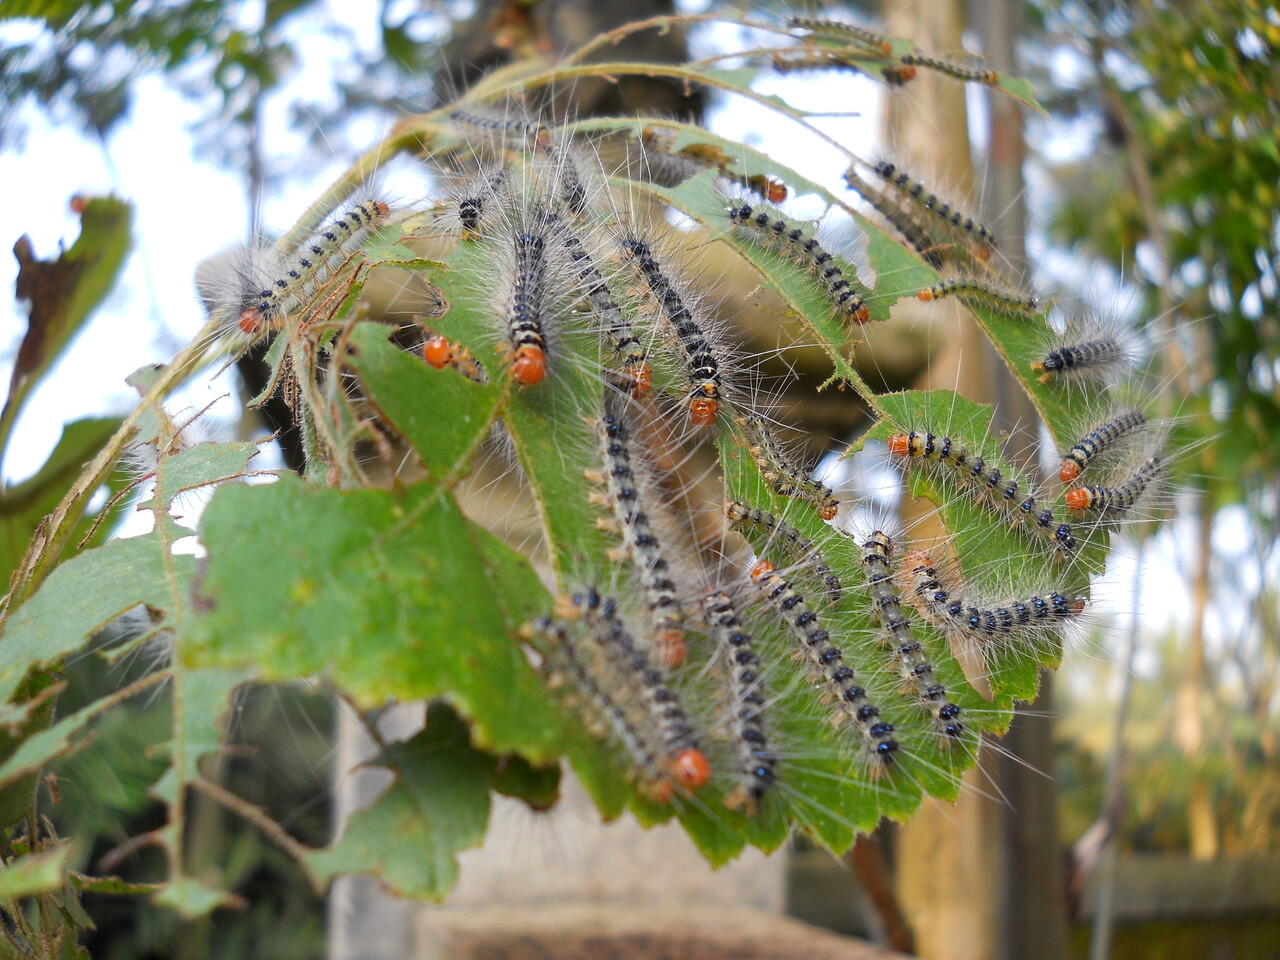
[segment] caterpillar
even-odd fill
[[[821,627],[816,615],[809,611],[802,595],[767,561],[759,560],[749,574],[769,604],[786,623],[791,633],[801,644],[812,675],[828,696],[838,704],[836,722],[842,721],[852,726],[862,740],[870,761],[871,776],[878,777],[893,765],[900,744],[893,738],[894,725],[880,718],[880,709],[869,700],[865,688],[859,685],[853,669],[844,662],[843,652],[832,641],[829,632]]]
[[[744,188],[771,203],[780,203],[786,200],[789,194],[788,188],[780,179],[766,174],[744,175],[731,168],[732,159],[717,148],[706,144],[696,143],[674,150],[674,133],[658,128],[649,127],[642,130],[640,140],[643,151],[642,158],[646,174],[657,174],[656,180],[668,186],[673,186],[708,169],[713,169],[726,181]]]
[[[509,135],[526,139],[532,139],[536,145],[544,147],[549,146],[549,136],[546,126],[540,122],[499,116],[480,111],[462,108],[457,108],[449,112],[448,117],[456,125],[478,131],[490,137],[505,137]]]
[[[1048,352],[1044,358],[1031,364],[1031,370],[1040,373],[1039,382],[1046,383],[1053,379],[1080,378],[1105,379],[1115,368],[1127,365],[1130,359],[1127,345],[1118,337],[1104,337],[1079,343],[1061,345]]]
[[[586,724],[588,731],[596,735],[610,735],[628,756],[633,772],[645,785],[649,793],[670,799],[671,790],[656,747],[650,742],[647,731],[634,724],[621,704],[594,677],[583,655],[563,622],[544,616],[524,626],[521,632],[527,639],[537,634],[547,641],[545,672],[548,684],[553,690],[570,682],[586,700],[588,717]],[[604,730],[597,729],[602,722]],[[599,715],[592,719],[591,712]]]
[[[317,284],[325,280],[330,269],[337,266],[364,244],[372,233],[387,223],[391,215],[391,207],[385,200],[371,199],[356,203],[347,212],[328,223],[290,255],[280,273],[244,299],[236,323],[242,333],[253,336],[278,323],[308,303],[314,294]]]
[[[723,653],[732,681],[734,740],[737,755],[738,783],[725,799],[725,805],[732,809],[744,809],[751,816],[776,780],[777,756],[769,749],[765,718],[765,694],[761,663],[754,652],[752,635],[744,629],[732,598],[724,591],[714,591],[703,598],[703,617],[710,638]]]
[[[477,383],[486,383],[488,379],[483,367],[467,348],[437,333],[429,331],[422,349],[423,360],[436,369],[450,367],[463,376]]]
[[[689,421],[696,426],[706,426],[716,423],[721,399],[721,382],[720,361],[702,328],[686,305],[684,299],[672,286],[654,257],[648,244],[638,239],[630,238],[622,242],[623,252],[634,261],[653,295],[660,305],[664,316],[677,335],[685,352],[689,389]]]
[[[1139,430],[1147,423],[1147,417],[1140,411],[1128,410],[1096,426],[1072,446],[1062,459],[1058,475],[1061,482],[1070,483],[1079,477],[1093,460],[1119,441]]]
[[[782,75],[815,70],[843,70],[866,76],[866,71],[859,65],[831,51],[824,51],[810,56],[786,56],[780,53],[770,54],[769,62],[773,69]],[[777,203],[782,201],[766,198],[771,202]]]
[[[893,187],[903,196],[920,205],[926,211],[938,218],[950,227],[972,236],[982,244],[995,248],[995,237],[990,230],[974,218],[948,203],[926,188],[922,182],[914,179],[905,171],[888,161],[879,161],[873,167],[878,176]]]
[[[1116,487],[1094,486],[1079,486],[1068,489],[1065,495],[1065,501],[1069,509],[1078,512],[1092,511],[1099,514],[1118,513],[1134,506],[1152,481],[1160,475],[1166,464],[1161,456],[1154,456],[1144,460],[1129,477]]]
[[[978,82],[993,86],[998,84],[1000,78],[998,72],[990,68],[976,67],[967,67],[947,59],[918,53],[908,53],[901,56],[900,60],[904,65],[920,67],[934,71],[961,81],[970,82]]]
[[[1070,597],[1058,592],[980,605],[955,594],[955,588],[945,582],[925,551],[913,551],[905,556],[903,562],[904,577],[909,587],[909,592],[924,615],[946,632],[977,641],[985,646],[997,642],[1011,642],[1039,630],[1052,629],[1079,618],[1085,610],[1086,602],[1083,597]]]
[[[924,260],[936,269],[942,268],[944,260],[941,250],[924,229],[907,213],[890,200],[885,194],[862,179],[851,166],[843,175],[846,184],[872,206]]]
[[[1080,544],[1069,524],[1058,520],[1051,506],[1037,500],[1034,495],[1022,496],[1019,480],[1015,478],[1004,478],[999,469],[987,465],[983,457],[972,453],[956,438],[914,432],[891,435],[886,442],[891,456],[917,459],[925,463],[934,462],[951,469],[958,478],[988,496],[1001,512],[1031,527],[1034,532],[1048,539],[1061,554],[1072,555]]]
[[[829,19],[798,16],[789,16],[787,20],[787,26],[792,29],[803,29],[815,34],[851,40],[885,56],[892,54],[892,42],[884,35],[856,25]]]
[[[800,498],[813,503],[824,521],[834,520],[839,510],[839,502],[831,489],[794,463],[785,453],[767,425],[756,415],[738,418],[751,443],[750,451],[764,479],[779,496]]]
[[[543,326],[546,292],[547,255],[545,235],[548,222],[544,215],[535,215],[532,224],[516,232],[512,238],[514,257],[513,287],[506,313],[508,343],[512,351],[511,372],[517,383],[523,387],[536,385],[545,378],[547,368],[546,341]]]
[[[841,599],[843,587],[840,578],[834,574],[816,545],[797,530],[769,512],[748,506],[739,501],[727,501],[724,506],[725,514],[733,524],[759,526],[769,532],[769,543],[779,543],[784,550],[799,558],[799,562],[809,567],[822,583],[831,602],[837,602]]]
[[[600,456],[605,469],[602,473],[588,472],[588,479],[607,488],[607,495],[593,495],[592,501],[611,510],[613,521],[598,520],[602,526],[621,535],[625,553],[638,572],[645,592],[660,661],[667,667],[677,666],[685,660],[684,615],[676,585],[670,577],[670,567],[646,511],[640,483],[633,470],[630,433],[620,417],[606,409],[596,424]]]
[[[688,790],[696,790],[710,779],[710,763],[699,747],[698,738],[676,693],[669,685],[664,671],[652,664],[647,655],[637,646],[617,614],[616,601],[601,595],[593,586],[583,591],[560,599],[559,608],[566,618],[583,620],[593,637],[624,682],[640,692],[648,713],[658,733],[669,772],[678,784]]]
[[[809,272],[821,282],[834,302],[837,310],[847,321],[860,325],[869,321],[869,311],[865,302],[856,292],[830,253],[825,250],[815,237],[807,238],[801,229],[793,226],[779,216],[771,216],[767,211],[755,211],[748,203],[730,206],[727,212],[731,223],[749,228],[752,232],[777,246],[785,253],[801,261]]]
[[[510,177],[509,171],[504,168],[491,172],[483,172],[471,182],[457,201],[457,214],[464,236],[473,236],[479,232],[480,224],[486,203],[500,202]]]
[[[915,66],[897,65],[882,67],[881,74],[883,79],[888,86],[895,87],[903,87],[917,75]]]
[[[940,300],[949,296],[956,296],[967,304],[981,304],[1007,316],[1031,319],[1040,312],[1041,306],[1038,298],[1031,295],[1025,296],[1011,292],[988,282],[975,278],[957,278],[938,283],[917,293],[917,298],[926,302]]]
[[[598,269],[592,256],[577,236],[562,224],[558,223],[555,228],[572,264],[576,269],[576,276],[591,309],[599,319],[603,333],[608,337],[614,352],[621,360],[624,378],[631,392],[638,396],[647,395],[651,390],[652,376],[643,344],[636,335],[629,319],[616,302],[604,277]]]
[[[878,617],[889,641],[894,646],[894,657],[901,677],[907,689],[913,690],[921,706],[930,713],[935,729],[946,743],[960,738],[966,729],[960,720],[961,708],[949,699],[945,687],[936,681],[933,666],[924,654],[921,643],[915,639],[909,618],[904,611],[893,578],[891,559],[893,546],[890,538],[881,531],[874,531],[862,545],[864,551],[863,562],[866,569],[870,595]]]

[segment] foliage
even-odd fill
[[[256,477],[252,443],[190,443],[163,408],[168,392],[206,364],[245,347],[234,313],[216,313],[194,343],[165,368],[146,368],[133,379],[144,396],[53,510],[47,532],[17,568],[5,614],[4,714],[16,739],[0,765],[0,782],[26,790],[37,771],[82,749],[117,704],[164,686],[167,708],[148,733],[165,752],[164,770],[138,771],[167,812],[149,838],[164,856],[163,885],[126,888],[192,919],[233,904],[231,864],[197,864],[186,846],[195,798],[210,799],[249,821],[304,866],[318,886],[341,874],[370,871],[403,894],[440,898],[454,881],[457,850],[480,842],[495,789],[543,808],[554,801],[560,759],[565,758],[607,818],[629,810],[645,824],[677,818],[710,863],[724,863],[750,844],[770,851],[797,825],[837,854],[883,817],[906,818],[927,795],[954,799],[982,735],[1006,730],[1016,700],[1034,696],[1040,667],[1056,665],[1056,647],[1012,648],[993,659],[990,698],[969,683],[942,635],[919,620],[916,628],[947,694],[964,709],[967,737],[949,748],[905,707],[862,586],[821,612],[876,703],[891,704],[905,758],[881,780],[855,764],[804,683],[781,684],[770,706],[771,726],[808,756],[783,767],[788,782],[754,816],[725,804],[731,785],[714,780],[693,799],[661,804],[629,777],[625,759],[593,737],[577,711],[547,688],[522,626],[554,606],[534,565],[548,566],[560,594],[615,566],[588,499],[584,471],[599,467],[588,419],[600,413],[611,357],[589,330],[567,332],[555,343],[560,359],[546,383],[518,389],[492,336],[491,304],[473,293],[493,286],[493,249],[483,239],[442,235],[436,210],[390,224],[334,270],[303,306],[285,316],[269,354],[273,382],[295,403],[307,450],[307,476]],[[672,208],[753,268],[831,361],[831,385],[856,392],[878,421],[848,453],[897,429],[956,431],[993,463],[1003,463],[987,410],[948,393],[876,394],[850,361],[862,338],[839,322],[804,269],[730,231],[716,177],[773,178],[850,216],[866,243],[866,270],[839,260],[871,302],[875,321],[938,275],[833,192],[756,152],[693,127],[642,117],[551,126],[548,139],[593,131],[634,143],[648,126],[676,131],[671,149],[718,159],[702,173],[665,186],[623,167],[611,184],[628,202]],[[223,788],[213,770],[227,740],[231,700],[251,682],[287,684],[318,679],[365,713],[391,701],[433,700],[425,730],[406,743],[384,744],[376,763],[394,772],[396,782],[325,849],[299,842],[256,804]],[[1082,594],[1107,555],[1106,532],[1092,532],[1072,566],[1036,550],[940,484],[916,476],[911,491],[936,502],[969,574],[993,583],[1046,584]],[[583,60],[626,33],[717,18],[663,18],[604,37],[559,64],[523,63],[488,77],[467,99],[503,103],[587,76],[659,76],[748,98],[806,126],[808,115],[755,89],[756,69]],[[829,545],[832,567],[848,585],[865,584],[857,542],[779,496],[763,474],[733,413],[765,404],[737,383],[715,425],[683,439],[690,451],[718,462],[715,497],[742,499],[787,516],[805,535]],[[367,320],[366,287],[387,273],[410,280],[447,307],[431,327],[469,349],[491,375],[483,385],[429,369],[401,348],[405,324]],[[88,498],[126,449],[146,462],[152,532],[91,547],[56,565]],[[468,484],[500,426],[541,527],[537,548],[503,539],[467,499]],[[119,630],[111,658],[149,647],[155,663],[134,680],[49,722],[58,678],[108,624]],[[1032,344],[1025,325],[975,309],[976,319],[1058,438],[1068,435],[1088,392],[1056,393],[1031,378]],[[371,158],[413,151],[441,160],[464,141],[447,108],[405,118]],[[661,362],[679,348],[650,329],[639,297],[621,304],[631,321],[653,335],[657,394],[683,417],[681,375]],[[11,867],[22,895],[61,896],[66,879],[42,851]],[[369,171],[363,161],[319,200],[276,248],[282,255],[302,240]],[[692,696],[715,699],[714,650],[694,643],[676,686]],[[762,611],[748,613],[771,671],[785,673],[794,643]],[[899,40],[890,54],[839,46],[840,64],[877,77],[911,46]],[[195,530],[179,505],[203,487],[216,489]],[[543,162],[543,143],[509,147],[507,161],[534,170]],[[637,592],[629,573],[608,574],[619,595]],[[116,889],[115,880],[80,877],[82,888]],[[580,223],[602,230],[609,215],[595,209]],[[725,16],[775,38],[786,31]],[[208,555],[199,562],[183,546],[194,537]],[[791,40],[788,52],[812,55],[815,45]],[[1003,81],[998,90],[1024,97],[1026,87]],[[397,472],[407,452],[415,469]]]

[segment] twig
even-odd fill
[[[854,845],[844,856],[844,861],[854,873],[876,911],[884,928],[888,946],[894,950],[905,953],[914,953],[914,935],[902,911],[893,889],[888,867],[878,842],[872,835],[859,834]]]

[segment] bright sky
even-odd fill
[[[39,468],[56,441],[63,423],[85,416],[127,411],[134,398],[123,379],[140,365],[170,357],[204,322],[191,279],[200,261],[244,239],[248,222],[247,202],[239,178],[195,157],[191,128],[202,113],[199,108],[151,76],[136,84],[132,112],[102,145],[28,107],[21,116],[28,131],[22,151],[0,154],[0,181],[14,185],[5,201],[5,245],[27,232],[41,258],[55,257],[60,243],[72,243],[79,226],[67,203],[73,193],[116,193],[135,206],[135,246],[115,291],[33,397],[18,424],[5,465],[7,482],[19,481]],[[283,230],[344,167],[343,157],[306,154],[302,134],[287,129],[286,117],[292,95],[322,96],[345,60],[346,41],[313,29],[304,19],[290,29],[300,40],[301,67],[283,94],[273,97],[266,109],[268,154],[305,157],[281,189],[262,199],[266,229]],[[739,100],[717,100],[707,122],[717,132],[764,148],[779,160],[836,187],[845,162],[833,148],[756,105]],[[857,105],[861,118],[822,120],[822,129],[851,143],[875,144],[879,128],[881,88],[864,78],[834,76],[762,78],[760,92],[785,94],[795,106],[828,110],[831,103]],[[1149,633],[1187,618],[1189,590],[1169,587],[1184,582],[1174,557],[1188,555],[1186,531],[1168,531],[1149,562],[1143,606]],[[231,424],[238,409],[233,378],[225,374],[217,379],[197,378],[172,405],[194,410],[227,393],[211,413],[214,423]],[[1130,609],[1132,561],[1122,553],[1113,563],[1097,608],[1121,615]],[[377,3],[341,3],[341,18],[366,50],[377,44]],[[25,311],[9,297],[0,299],[0,347],[10,359],[25,330]],[[1046,143],[1057,156],[1080,150],[1082,130],[1044,130]],[[1227,516],[1216,534],[1223,545],[1244,543],[1242,518]],[[704,48],[734,41],[737,30],[726,26],[703,31],[696,42]],[[0,287],[12,291],[17,263],[8,255],[0,258]],[[1054,275],[1078,271],[1081,265],[1062,254],[1045,260]],[[20,23],[0,26],[0,43],[31,34],[31,25]],[[812,217],[822,210],[801,203],[792,212]],[[382,131],[367,123],[365,143],[374,143]],[[980,114],[982,93],[972,90],[971,109]],[[1044,253],[1044,241],[1033,230],[1032,249]],[[1033,168],[1028,175],[1034,188],[1044,181]],[[1033,214],[1044,207],[1033,193]],[[1140,673],[1151,670],[1153,663],[1140,661]]]

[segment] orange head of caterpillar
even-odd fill
[[[241,310],[237,320],[237,325],[241,332],[250,336],[256,335],[262,329],[263,321],[261,313],[255,307],[247,307]]]
[[[934,299],[934,292],[933,288],[927,288],[919,291],[916,295],[919,300],[926,302],[928,302]]]
[[[709,780],[711,771],[708,759],[702,751],[696,748],[687,748],[673,758],[670,765],[672,774],[680,785],[687,790],[692,791],[701,787]]]
[[[716,421],[719,407],[717,398],[705,396],[696,396],[690,401],[689,410],[689,421],[695,426],[706,426],[713,425]]]
[[[547,365],[545,353],[540,346],[533,344],[525,344],[516,349],[511,366],[512,375],[518,384],[525,387],[534,385],[541,382],[545,378]]]
[[[664,668],[672,668],[680,666],[685,662],[687,651],[685,637],[682,631],[675,629],[666,629],[659,632],[655,638],[655,643],[658,653],[658,660]]]
[[[453,357],[453,347],[448,339],[437,334],[429,337],[424,344],[422,351],[424,360],[432,367],[436,369],[442,369],[450,363]]]
[[[74,194],[69,201],[69,207],[72,212],[78,214],[83,214],[87,208],[88,200],[83,194]]]
[[[865,303],[859,306],[853,315],[855,321],[860,325],[868,323],[870,319],[869,308]]]
[[[1075,511],[1082,511],[1088,509],[1092,501],[1092,497],[1090,493],[1086,488],[1080,487],[1076,487],[1067,491],[1065,495],[1065,502],[1068,509]]]
[[[765,177],[766,189],[763,193],[769,202],[776,204],[781,203],[787,199],[789,192],[787,186],[780,180],[770,177]]]
[[[776,567],[768,561],[760,558],[752,567],[750,571],[750,577],[753,582],[759,582],[775,572]]]
[[[652,371],[647,362],[640,362],[629,369],[627,373],[631,383],[631,392],[637,397],[648,396],[652,388]]]
[[[886,441],[890,455],[902,457],[910,455],[911,451],[911,440],[908,434],[900,434],[892,434]]]
[[[390,206],[386,202],[379,200],[373,200],[370,204],[379,220],[385,220],[389,218],[391,214]]]
[[[832,499],[825,501],[818,506],[818,513],[821,519],[828,522],[835,519],[839,511],[839,503]]]
[[[1075,480],[1081,474],[1081,468],[1078,462],[1072,459],[1064,459],[1061,464],[1058,475],[1061,483],[1069,483]]]

